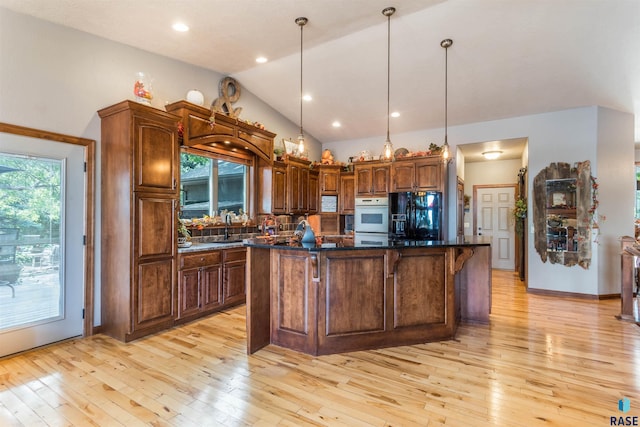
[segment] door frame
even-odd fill
[[[86,192],[85,199],[85,224],[86,222],[84,253],[85,264],[84,281],[84,304],[83,337],[95,334],[93,323],[94,312],[95,260],[94,242],[95,212],[95,149],[96,141],[88,139],[15,125],[0,122],[0,132],[63,143],[78,145],[84,147],[84,161],[86,166],[85,183]]]

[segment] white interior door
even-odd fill
[[[85,197],[84,146],[61,143],[14,135],[2,134],[0,138],[0,344],[0,357],[83,334],[84,271]]]
[[[483,187],[476,190],[477,203],[476,220],[477,227],[476,234],[491,237],[492,253],[492,268],[510,270],[515,270],[515,258],[514,254],[515,250],[515,224],[511,214],[514,206],[515,191],[515,187]]]

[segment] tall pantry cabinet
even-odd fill
[[[101,235],[101,293],[102,332],[123,341],[129,341],[171,326],[174,318],[173,294],[177,277],[176,268],[177,235],[175,231],[179,198],[178,181],[179,165],[178,116],[131,101],[125,101],[98,111],[101,121]]]

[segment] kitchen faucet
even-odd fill
[[[229,227],[231,224],[231,219],[230,214],[227,213],[225,217],[225,221],[224,238],[225,241],[229,239]]]

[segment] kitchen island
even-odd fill
[[[374,245],[354,243],[353,239],[338,239],[331,243],[305,245],[280,238],[257,238],[244,241],[247,248],[247,349],[250,354],[271,343],[312,355],[319,355],[453,339],[459,322],[488,322],[491,304],[491,249],[489,241],[482,238],[469,238],[450,241],[390,241]]]

